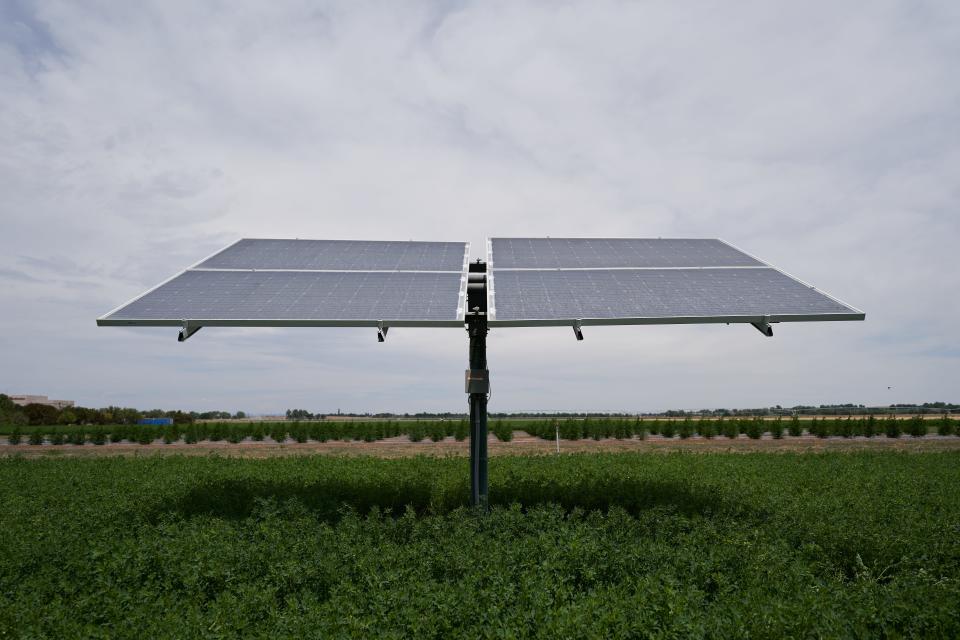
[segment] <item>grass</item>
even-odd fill
[[[100,638],[133,637],[652,637],[960,637],[960,453],[857,452],[813,454],[599,454],[495,458],[490,461],[492,512],[484,517],[464,505],[469,475],[463,459],[412,458],[393,460],[325,456],[260,460],[190,457],[0,460],[0,637]]]

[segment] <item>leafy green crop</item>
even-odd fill
[[[172,456],[0,460],[0,636],[61,638],[538,637],[776,638],[787,637],[960,637],[960,453],[861,452],[815,454],[599,454],[493,458],[490,463],[491,512],[484,516],[465,506],[469,475],[463,458],[288,457],[263,460]]]

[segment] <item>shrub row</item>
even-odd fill
[[[936,420],[927,420],[917,417],[906,420],[898,420],[891,417],[880,419],[870,416],[841,419],[823,419],[801,420],[797,418],[769,420],[755,418],[662,420],[620,419],[547,420],[528,423],[519,428],[542,439],[555,439],[559,430],[559,438],[567,440],[617,438],[644,438],[648,434],[671,438],[677,437],[684,439],[697,435],[707,438],[721,437],[736,438],[743,434],[757,440],[768,432],[774,439],[786,436],[798,437],[806,433],[820,437],[838,436],[845,437],[871,437],[882,435],[896,438],[905,433],[915,437],[926,436],[932,428],[940,435],[953,435],[958,433],[957,420],[944,416]]]
[[[223,441],[237,443],[247,439],[262,441],[268,438],[276,442],[375,441],[405,435],[415,442],[430,440],[436,442],[451,436],[461,442],[470,435],[467,420],[453,421],[357,421],[220,423],[216,422],[161,426],[144,425],[68,426],[14,428],[8,439],[10,444],[101,444],[122,442],[148,444],[160,441],[168,444],[181,441],[188,444],[204,441]],[[883,435],[896,438],[904,434],[916,437],[926,436],[933,429],[940,435],[958,434],[957,421],[945,416],[933,421],[917,417],[905,420],[869,416],[840,419],[788,419],[764,420],[756,418],[661,420],[645,420],[634,418],[598,418],[528,421],[495,420],[489,426],[489,431],[504,443],[512,440],[513,430],[521,430],[541,439],[554,439],[557,435],[564,440],[645,438],[648,434],[684,439],[694,436],[736,438],[743,434],[757,440],[767,432],[774,438],[802,436],[805,432],[818,437],[871,437]]]
[[[224,441],[235,443],[248,439],[262,441],[269,438],[276,442],[294,441],[299,442],[315,441],[324,442],[333,440],[370,442],[405,435],[415,442],[426,440],[439,441],[447,437],[463,440],[470,434],[466,420],[455,421],[407,422],[392,421],[366,422],[355,421],[222,423],[218,422],[160,426],[152,425],[59,426],[28,428],[14,428],[8,437],[9,444],[101,444],[122,442],[148,444],[161,441],[167,444],[182,441],[189,444],[205,441]]]

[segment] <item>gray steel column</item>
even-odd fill
[[[486,315],[478,313],[467,318],[467,329],[469,334],[470,370],[468,374],[468,382],[470,414],[470,454],[471,476],[471,505],[486,507],[488,502],[487,397],[488,392],[486,350],[486,336],[488,331]]]
[[[488,504],[488,490],[487,469],[488,465],[487,444],[487,402],[489,391],[489,373],[487,369],[486,346],[486,337],[488,332],[487,311],[487,283],[486,264],[479,259],[474,263],[469,264],[465,320],[469,338],[469,368],[466,372],[465,390],[469,397],[470,431],[471,504],[486,509]]]

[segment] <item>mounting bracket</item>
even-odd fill
[[[377,338],[380,343],[384,342],[389,328],[388,326],[384,326],[382,321],[377,323],[378,329]]]
[[[202,328],[202,326],[191,323],[184,319],[182,322],[182,327],[178,335],[178,342],[183,342],[185,341]]]
[[[769,316],[764,315],[759,322],[755,322],[751,323],[755,328],[763,334],[768,337],[773,337],[773,328],[769,321]]]
[[[581,341],[584,339],[581,328],[581,320],[575,320],[573,324],[573,331],[577,341]]]

